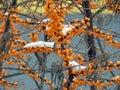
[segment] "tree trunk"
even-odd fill
[[[89,47],[88,53],[89,61],[91,61],[95,58],[96,54],[96,52],[94,42],[94,36],[92,35],[87,34],[87,39],[88,49]],[[90,26],[87,27],[88,30],[93,30],[93,27],[92,18],[89,17],[93,16],[92,15],[89,5],[89,0],[87,0],[83,2],[82,5],[83,5],[84,13],[85,17],[91,18],[90,19]],[[95,90],[95,86],[91,86],[90,89],[91,90]]]
[[[1,38],[0,45],[0,55],[3,51],[4,53],[8,51],[8,49],[7,51],[8,47],[6,45],[8,41],[9,39],[10,41],[10,39],[13,35],[13,34],[9,32],[10,25],[10,21],[9,16],[8,14],[7,19],[5,23],[5,24],[4,32]],[[17,0],[13,0],[12,5],[13,6],[15,6],[17,4]],[[2,66],[2,62],[0,62],[0,69]],[[5,10],[6,13],[7,8],[3,9]],[[0,71],[1,73],[1,68]]]

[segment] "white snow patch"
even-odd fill
[[[48,18],[44,18],[46,19],[43,19],[41,23],[45,23],[50,21],[50,19]]]
[[[10,14],[7,12],[5,12],[5,15],[8,16]]]
[[[73,29],[73,26],[71,25],[64,25],[64,27],[63,27],[61,32],[65,35],[67,34],[67,32]],[[46,26],[46,30],[47,30],[51,27]]]
[[[73,26],[71,25],[64,25],[64,29],[63,27],[62,32],[65,36],[66,35],[68,31],[72,30]]]
[[[49,28],[47,25],[45,29],[48,30]]]
[[[44,46],[51,48],[53,48],[55,43],[54,42],[50,42],[38,41],[39,42],[34,42],[26,44],[23,48],[27,48],[38,47],[46,47]]]
[[[68,64],[72,65],[75,71],[84,69],[88,68],[86,66],[80,65],[75,61],[68,62],[70,63]]]

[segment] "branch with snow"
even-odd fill
[[[64,27],[63,27],[61,32],[65,35],[66,35],[68,31],[72,30],[74,26],[70,25],[64,25]],[[46,19],[43,19],[41,23],[46,23],[50,21],[50,19],[48,18],[44,18]],[[50,29],[48,28],[50,27],[46,26],[46,30]]]
[[[46,19],[43,19],[41,23],[46,23],[50,21],[50,19],[48,18],[44,18]]]
[[[75,61],[72,61],[68,63],[72,66],[73,66],[74,70],[76,71],[84,69],[88,68],[87,67],[83,65],[81,65]]]
[[[68,31],[70,31],[75,27],[71,25],[64,25],[64,26],[61,31],[63,34],[64,35],[66,35]],[[46,30],[49,30],[49,28],[50,27],[46,26]]]
[[[71,25],[64,25],[64,27],[61,32],[65,35],[67,34],[67,32],[73,29],[73,26]]]
[[[34,42],[28,43],[22,48],[26,48],[39,47],[45,47],[54,48],[55,43],[53,42],[49,42],[41,41],[37,41],[39,42]]]

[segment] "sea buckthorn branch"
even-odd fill
[[[83,28],[90,25],[89,20],[89,18],[85,17],[86,18],[82,20],[81,23],[82,24],[78,24],[76,23],[71,25],[73,26],[69,25],[71,26],[68,25],[68,29],[70,27],[74,27],[70,29],[72,30],[68,30],[68,31],[65,35],[64,32],[65,34],[64,29],[66,29],[66,28],[65,24],[63,27],[63,25],[59,28],[58,28],[59,32],[60,30],[61,32],[57,34],[56,30],[54,33],[53,28],[57,28],[57,27],[53,27],[49,28],[46,30],[44,31],[48,34],[46,35],[51,37],[50,40],[53,40],[53,36],[57,38],[54,40],[58,40],[56,42],[61,44],[65,43],[65,42],[69,44],[70,42],[70,41],[74,35],[78,35],[86,32],[85,28],[84,30]],[[50,26],[52,22],[50,23],[49,21],[48,26]],[[51,32],[53,33],[50,33]]]
[[[20,56],[20,57],[24,55],[24,53],[29,53],[29,51],[32,52],[38,52],[39,51],[40,52],[43,51],[41,47],[41,51],[39,50],[34,51],[36,50],[32,49],[28,50],[30,49],[23,50],[25,49],[17,50],[15,49],[10,51],[7,53],[2,53],[1,56],[1,62],[4,62],[5,58],[16,57]],[[14,61],[13,60],[9,60],[8,63],[9,64],[13,65],[14,63]],[[48,48],[47,50],[49,51],[53,49]],[[43,49],[44,49],[44,48],[43,47]]]
[[[25,20],[24,20],[20,18],[20,14],[18,13],[16,13],[16,11],[20,11],[15,8],[11,8],[8,10],[9,11],[5,13],[5,16],[8,16],[9,13],[9,18],[12,23],[14,23],[13,27],[15,24],[21,24],[23,26],[27,26],[32,27],[30,26],[38,27],[40,23],[35,23],[37,24],[35,26],[33,22],[31,19],[32,18],[33,19],[33,17],[27,16],[25,17],[29,17]],[[38,20],[36,21],[38,22]]]
[[[67,66],[69,66],[69,62],[73,59],[73,56],[80,60],[78,61],[79,63],[83,63],[84,59],[80,56],[79,55],[77,56],[73,54],[73,56],[69,56],[69,55],[72,55],[72,49],[71,48],[67,49],[67,48],[65,48],[61,50],[58,48],[56,51],[57,51],[58,55],[60,55],[60,57],[62,57],[63,58],[64,62],[63,62],[63,67],[65,67],[66,68]],[[71,85],[72,82],[72,79],[73,79],[73,75],[75,75],[75,73],[70,68],[68,69],[69,77],[68,79],[66,85],[65,85],[66,87],[69,88],[69,86]],[[69,56],[69,57],[68,56]]]
[[[72,24],[74,27],[72,30],[68,31],[68,33],[67,33],[67,37],[69,37],[69,35],[70,35],[70,38],[69,39],[71,39],[73,37],[71,36],[72,33],[74,35],[75,34],[75,35],[79,35],[79,34],[88,33],[89,35],[93,35],[96,36],[97,38],[103,38],[103,40],[107,41],[107,44],[109,44],[110,46],[114,46],[114,47],[119,48],[119,43],[116,40],[113,40],[112,36],[113,37],[113,35],[111,35],[109,32],[108,34],[103,33],[101,30],[97,29],[96,27],[94,27],[94,31],[90,30],[87,31],[82,28],[82,27],[81,28],[79,24]],[[84,19],[81,22],[82,25],[85,25],[85,22]],[[89,27],[89,22],[87,22]],[[77,30],[75,29],[74,28],[77,28]],[[89,20],[89,19],[88,20]],[[76,33],[75,33],[76,32]],[[70,34],[69,34],[70,33]]]
[[[37,53],[36,51],[35,55],[39,56],[40,58],[37,58],[39,60],[39,64],[44,67],[41,68],[41,72],[42,73],[41,76],[43,78],[45,77],[45,74],[46,72],[45,72],[45,68],[46,68],[46,62],[47,62],[47,53],[44,53],[44,52],[40,54],[40,53]],[[44,39],[46,42],[43,42],[43,45],[41,45],[42,47],[50,47],[50,48],[53,48],[54,47],[54,42],[52,44],[50,44],[47,42],[47,36],[46,35],[44,35]],[[38,87],[42,89],[43,87],[44,80],[43,79],[41,79],[41,84],[40,84],[40,87]],[[35,77],[34,80],[39,80],[39,78]],[[36,76],[38,76],[37,74]],[[42,61],[40,62],[40,61]],[[42,56],[41,55],[42,55]],[[42,60],[41,60],[42,59]]]
[[[113,64],[111,62],[108,63]],[[100,88],[99,86],[96,87]],[[101,73],[103,70],[102,71],[100,70]],[[93,85],[93,84],[90,84],[90,85]],[[98,81],[96,81],[98,83]],[[91,67],[91,66],[88,66]],[[119,63],[119,62],[118,62]],[[93,65],[94,65],[94,64]],[[111,83],[111,82],[110,82]],[[101,88],[102,88],[102,87]]]
[[[13,88],[18,88],[19,87],[18,82],[10,83],[11,82],[4,80],[6,79],[0,78],[0,84],[4,86],[4,87],[8,89]]]
[[[116,68],[116,65],[119,67],[119,61],[117,62],[117,64],[113,64],[113,62],[111,61],[107,65],[105,65],[105,68],[107,66],[107,70],[109,66],[109,71],[111,71],[111,69],[113,67],[113,68]],[[93,70],[96,70],[97,69],[90,65],[95,65],[91,63],[91,64],[89,64],[88,68],[90,68],[88,70],[93,69]],[[98,73],[101,73],[104,72],[104,69],[103,68],[99,69],[99,72]],[[78,74],[78,72],[77,73],[73,73],[79,76],[80,74]],[[99,86],[96,87],[100,88]],[[89,72],[92,73],[92,71]],[[110,81],[111,84],[110,85],[112,84]],[[93,71],[93,72],[95,72]],[[111,66],[112,65],[112,66]],[[79,73],[80,73],[80,72]],[[68,74],[67,74],[68,75]],[[85,76],[86,76],[86,75]],[[112,80],[111,80],[112,81]],[[113,82],[114,83],[114,82]],[[102,88],[102,87],[101,88]]]
[[[66,13],[66,10],[58,7],[57,6],[55,10],[52,10],[53,7],[54,9],[54,4],[53,6],[51,2],[50,6],[51,4],[51,8],[47,6],[45,8],[47,13],[51,11],[51,13],[47,16],[51,19],[50,22],[49,21],[48,26],[51,27],[47,29],[49,30],[45,30],[46,35],[50,37],[50,40],[54,40],[52,39],[55,38],[56,42],[62,44],[65,42],[69,43],[71,41],[68,41],[68,40],[64,38],[64,39],[61,38],[65,36],[61,35],[63,34],[58,32],[61,31],[62,27],[63,28],[62,22],[64,22],[62,18],[64,18],[64,14]],[[54,16],[55,15],[57,16]]]
[[[19,73],[8,75],[3,76],[3,78],[7,78],[18,75],[24,74],[28,74],[30,78],[32,78],[37,81],[41,79],[41,77],[39,77],[39,76],[36,72],[36,68],[35,70],[31,70],[28,68],[22,67],[22,66],[19,68],[6,68],[5,66],[5,70],[6,69],[18,70],[23,71],[23,73]],[[38,68],[37,70],[39,70]],[[4,67],[3,66],[3,68],[4,68]]]
[[[102,30],[97,29],[93,31],[92,30],[87,31],[87,32],[89,35],[93,35],[96,36],[97,38],[103,38],[103,40],[106,40],[108,44],[110,44],[111,46],[114,46],[114,47],[119,47],[119,45],[116,40],[112,41],[113,39],[112,39],[112,35],[110,33],[106,34],[101,31]],[[86,31],[84,29],[82,29],[82,27],[80,27],[80,25],[79,24],[77,25],[77,24],[72,24],[74,26],[74,28],[79,28],[78,30],[75,31],[75,29],[68,31],[68,34],[67,35],[69,37],[69,33],[70,33],[70,35],[71,35],[71,32],[72,34],[74,33],[77,32],[75,35],[79,34],[86,33]],[[85,22],[84,19],[81,22],[84,25]],[[72,38],[72,36],[70,36],[70,40]],[[74,26],[74,25],[77,25],[77,26]],[[89,22],[88,23],[89,24]],[[82,30],[84,30],[82,31]],[[116,41],[114,42],[114,41]],[[116,43],[114,44],[114,43]],[[80,28],[81,28],[81,29]],[[95,28],[94,29],[95,29]],[[82,29],[82,30],[81,29]],[[80,32],[79,32],[80,31]]]
[[[74,59],[76,59],[77,60],[79,64],[83,64],[84,62],[84,58],[82,56],[78,55],[76,55],[73,53],[71,48],[64,48],[64,50],[61,48],[56,48],[55,52],[65,61],[69,62],[73,60]]]
[[[74,78],[72,84],[71,84],[72,86],[70,86],[70,88],[74,88],[74,89],[77,88],[78,86],[81,86],[81,85],[86,85],[86,84],[90,85],[90,86],[95,85],[97,88],[103,88],[104,84],[103,85],[101,84],[103,82],[103,80],[100,80],[100,81],[99,80],[94,80],[94,79],[92,80],[91,79],[88,79],[88,81],[84,84],[84,80],[79,80],[79,79],[76,79],[77,80],[79,81],[79,83],[77,81],[75,81],[75,79]],[[112,80],[110,80],[108,81],[107,85],[112,85],[113,84]],[[78,84],[77,87],[76,84]],[[73,84],[75,87],[73,87]],[[107,79],[105,80],[106,81]],[[93,81],[91,82],[91,81]],[[109,83],[109,82],[111,82]],[[99,85],[101,85],[99,86]],[[75,78],[75,77],[74,77]],[[85,80],[86,81],[86,80]],[[76,82],[76,83],[75,82]]]
[[[96,31],[96,33],[97,33],[97,32]]]
[[[7,75],[0,77],[0,84],[4,86],[4,87],[8,89],[12,88],[16,88],[15,89],[19,87],[21,85],[18,85],[18,82],[16,82],[10,83],[9,81],[5,80],[7,78],[19,75],[24,74],[22,73],[14,73],[16,74]]]
[[[28,46],[31,44],[27,44],[27,45],[20,49],[14,49],[7,52],[9,53],[2,53],[1,56],[2,58],[5,54],[7,59],[8,58],[13,56],[17,56],[18,55],[19,56],[25,53],[38,52],[46,52],[51,53],[53,50],[54,46],[54,44],[52,48],[50,47],[44,46],[44,44],[41,48],[41,44],[36,46],[31,47],[33,46]],[[40,43],[43,42],[42,40]],[[24,43],[23,41],[22,43]],[[34,43],[33,42],[33,44],[34,44]]]
[[[2,82],[4,81],[3,86],[7,88],[18,88],[20,85],[18,85],[18,82],[15,82],[13,84],[10,84],[8,81],[5,81],[4,79],[0,79],[0,81],[2,85]],[[7,75],[7,76],[3,76],[2,78],[9,78],[9,77],[13,77],[14,76],[20,75],[24,73],[16,73],[17,74]],[[34,80],[37,80],[35,81],[37,83],[38,80],[40,79],[37,74],[34,73],[32,77]],[[31,73],[30,73],[30,77],[31,77]],[[8,85],[10,86],[8,87]],[[10,85],[9,84],[10,84]]]
[[[27,17],[28,18],[24,20],[20,18],[21,13],[15,12],[16,11],[12,12],[11,11],[8,13],[11,13],[10,18],[11,21],[15,23],[21,24],[21,25],[25,26],[29,25],[30,26],[35,26],[35,24],[36,24],[37,27],[40,23],[38,23],[34,23],[33,21],[34,19],[37,20],[37,22],[38,22],[38,20],[37,18],[30,16],[24,15],[24,14],[22,15]]]
[[[36,27],[34,28],[42,28],[43,25],[49,27],[48,30],[44,30],[46,35],[49,36],[51,41],[55,41],[56,43],[55,48],[48,47],[44,45],[44,47],[39,47],[38,45],[34,47],[23,47],[29,43],[25,42],[22,42],[18,40],[18,37],[14,38],[15,39],[12,44],[11,48],[8,53],[2,53],[1,56],[4,60],[9,58],[13,57],[17,58],[16,63],[20,68],[21,72],[22,70],[24,74],[28,74],[29,76],[30,77],[35,80],[35,82],[40,80],[40,78],[37,72],[31,70],[35,70],[28,67],[27,66],[25,62],[24,64],[24,60],[21,60],[20,56],[24,55],[26,53],[33,53],[40,52],[49,53],[54,52],[58,54],[63,60],[64,62],[63,64],[64,68],[70,69],[72,74],[74,74],[73,80],[71,83],[70,88],[74,89],[83,84],[84,86],[86,83],[90,85],[94,85],[99,88],[104,88],[103,80],[98,80],[100,81],[94,80],[97,78],[93,78],[93,82],[89,80],[91,78],[87,78],[88,80],[82,80],[76,77],[87,77],[87,73],[89,74],[93,74],[96,70],[97,68],[99,74],[104,72],[104,70],[113,71],[113,69],[118,68],[119,68],[119,64],[116,64],[112,62],[109,62],[102,66],[102,68],[98,69],[99,68],[94,65],[96,63],[93,63],[85,64],[84,58],[81,56],[77,55],[73,53],[71,48],[64,47],[64,50],[62,47],[63,44],[70,44],[70,40],[71,40],[73,36],[87,33],[91,35],[93,35],[98,38],[102,38],[104,40],[108,42],[106,43],[111,43],[112,39],[112,35],[108,33],[109,34],[103,34],[102,35],[101,30],[99,34],[99,30],[91,31],[92,30],[86,31],[86,27],[89,26],[90,26],[90,19],[86,17],[79,22],[78,23],[75,19],[75,23],[68,25],[73,25],[73,28],[66,33],[65,33],[61,30],[64,29],[64,22],[63,18],[65,17],[66,12],[66,8],[62,7],[61,4],[60,4],[54,5],[53,1],[51,4],[51,0],[48,0],[46,7],[45,7],[47,12],[46,13],[50,19],[51,20],[47,23],[43,24],[35,24]],[[22,23],[24,27],[25,26],[26,26],[32,22],[31,19],[23,20],[20,19],[19,16],[15,15],[16,14],[11,15],[12,11],[16,11],[12,9],[11,8],[10,17],[11,22],[10,27],[14,34],[19,34],[15,28],[14,23],[17,22]],[[77,61],[80,65],[84,65],[83,64],[87,65],[87,69],[86,69],[75,71],[74,67],[77,67],[75,66],[70,66],[69,63],[74,60]],[[33,43],[37,42],[39,36],[37,32],[33,31],[30,35],[30,38],[32,42]],[[53,89],[55,87],[53,83],[48,80],[48,82],[46,79],[46,84],[47,84],[51,85],[51,89]],[[10,59],[7,63],[7,64],[12,65],[14,65],[15,61]],[[73,3],[80,3],[80,1],[76,1]],[[113,43],[110,45],[114,46]],[[69,71],[68,73],[66,72],[69,76]],[[1,13],[0,15],[3,16]],[[118,79],[117,79],[118,81],[120,80]],[[4,27],[4,22],[3,25]],[[35,25],[30,25],[33,26]],[[118,83],[120,82],[115,82]],[[75,84],[78,83],[80,84]],[[58,7],[56,6],[58,5]],[[100,37],[99,35],[100,33]],[[54,38],[55,36],[55,40]],[[116,42],[117,44],[117,41]],[[2,62],[2,59],[1,60]],[[96,83],[98,84],[95,84]]]
[[[27,26],[27,25],[31,27],[34,26],[34,30],[35,28],[39,28],[40,27],[40,33],[43,30],[41,29],[44,25],[43,25],[42,21],[44,21],[44,19],[41,20],[40,22],[38,21],[38,23],[34,23],[32,22],[32,20],[30,19],[29,18],[27,20],[20,19],[20,16],[18,14],[14,13],[15,10],[12,10],[12,11],[10,10],[10,12],[11,14],[10,14],[10,19],[11,21],[14,25],[16,22],[17,24],[21,24],[22,26]],[[22,33],[16,33],[15,37],[18,37],[18,35],[22,34],[27,32],[33,31],[33,30],[29,30]],[[14,27],[12,27],[12,30],[16,32],[18,32]],[[33,23],[33,24],[32,23]],[[44,23],[45,24],[45,23]],[[12,25],[13,26],[13,25]]]
[[[119,48],[120,46],[119,42],[117,40],[113,40],[113,35],[109,34],[111,33],[106,34],[101,31],[101,30],[95,28],[97,27],[94,27],[94,31],[89,30],[88,33],[89,35],[93,35],[98,38],[102,38],[103,40],[107,41],[107,44],[114,47]]]
[[[90,30],[86,31],[87,30],[83,29],[83,26],[82,28],[80,24],[75,24],[75,22],[74,22],[71,24],[75,27],[70,31],[68,33],[72,33],[73,35],[77,35],[87,33],[90,35],[93,35],[98,38],[102,38],[103,40],[107,41],[107,44],[114,47],[119,48],[120,47],[118,41],[117,40],[113,40],[113,35],[109,33],[107,34],[103,33],[103,31],[98,29],[97,27],[94,27],[94,31]],[[82,26],[83,25],[85,25],[85,20],[83,18],[81,21]],[[74,28],[77,28],[79,30],[75,30],[78,32],[76,34]],[[88,22],[88,27],[89,25],[89,21],[86,23],[87,24]],[[76,22],[81,22],[79,20]],[[80,29],[80,33],[79,31]],[[68,35],[70,34],[66,34]],[[87,17],[86,16],[86,18],[87,18]],[[88,19],[89,20],[89,17]],[[81,29],[82,29],[82,30],[81,31]]]
[[[75,77],[73,81],[70,86],[70,89],[78,89],[76,88],[83,85],[87,85],[88,83],[89,86],[93,86],[93,85],[100,89],[103,89],[105,85],[106,87],[108,85],[109,86],[113,84],[114,80],[110,79],[103,79],[103,78],[95,80],[93,79],[82,79],[79,77]],[[66,80],[65,78],[63,84],[66,84]],[[64,89],[62,90],[67,90],[67,88],[63,86]]]
[[[14,49],[16,48],[14,47],[23,47],[28,43],[24,40],[18,39],[14,39],[16,40],[13,40],[13,44],[12,45],[14,46],[11,46],[11,50]]]
[[[26,71],[25,73],[27,73]]]
[[[66,68],[67,66],[69,66],[69,63],[73,58],[72,57],[71,58],[69,58],[70,56],[68,57],[67,55],[68,54],[68,55],[71,55],[72,54],[72,49],[70,49],[70,48],[67,50],[66,46],[63,44],[64,46],[62,46],[62,48],[60,49],[65,50],[63,52],[61,51],[61,53],[64,53],[60,55],[60,53],[58,55],[60,55],[61,58],[61,55],[64,61],[63,61],[62,65],[63,64],[63,68]],[[72,80],[73,79],[72,74],[70,68],[68,68],[69,76],[68,76],[68,79],[66,80],[66,85],[65,85],[67,88],[69,88],[69,86],[71,84]],[[67,58],[65,60],[63,56],[65,55]],[[68,50],[70,50],[68,51]],[[63,82],[63,80],[62,81]],[[69,52],[70,51],[70,52]],[[69,58],[69,59],[68,58]],[[67,59],[68,59],[68,60]],[[64,78],[64,77],[63,77]],[[61,85],[62,85],[62,84]]]
[[[16,62],[17,60],[17,65],[20,66],[28,68],[27,67],[29,68],[30,66],[29,65],[22,56],[18,56],[17,54],[16,58],[17,58]]]
[[[19,61],[19,58],[16,63],[18,66],[19,67],[21,68],[18,68],[22,71],[23,71],[24,74],[29,74],[30,77],[37,81],[40,80],[40,79],[37,73],[35,72],[37,71],[32,72],[32,71],[28,65],[29,64],[25,63],[25,59],[24,61]],[[14,65],[12,64],[11,64],[10,60],[8,64],[8,61],[7,64]],[[21,58],[20,57],[20,59],[21,59]]]
[[[119,14],[120,12],[120,6],[119,2],[120,2],[119,0],[114,0],[108,1],[110,0],[105,0],[106,5],[108,10],[111,10],[112,11],[113,9],[114,13]]]
[[[101,73],[104,72],[105,69],[111,71],[111,69],[108,68],[112,68],[115,69],[117,66],[119,70],[120,62],[119,61],[115,63],[113,63],[111,60],[110,62],[107,63],[102,66],[103,68],[101,68],[99,69],[98,73]],[[88,67],[89,69],[96,69],[96,67],[94,63],[88,63]],[[70,65],[63,68],[63,70],[66,70],[70,68],[73,68],[79,66],[79,65],[70,66]],[[48,71],[49,72],[49,69],[46,69],[46,71]],[[9,68],[5,68],[5,69],[9,69]],[[35,69],[35,70],[39,70],[39,69]],[[31,72],[32,70],[30,70]],[[21,68],[22,68],[22,67]],[[14,68],[13,69],[14,69]],[[34,70],[34,69],[33,69]],[[51,70],[51,69],[50,69]],[[54,70],[54,69],[53,69]]]
[[[19,67],[21,68],[6,68],[5,66],[5,69],[7,69],[20,70],[24,72],[22,73],[18,73],[7,75],[1,77],[3,78],[7,78],[19,75],[28,74],[30,78],[35,79],[37,81],[41,79],[43,79],[39,76],[38,75],[36,72],[36,69],[34,70],[27,69],[23,68]],[[26,72],[28,73],[23,73]],[[38,68],[37,70],[39,70]],[[4,68],[4,67],[3,66],[3,68]]]

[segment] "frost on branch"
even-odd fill
[[[68,63],[73,66],[75,71],[82,70],[82,69],[86,69],[87,67],[79,64],[75,61],[72,61]]]
[[[43,41],[40,41],[36,42],[32,42],[27,44],[22,48],[26,48],[39,47],[45,47],[54,48],[55,43],[53,42],[47,42]]]

